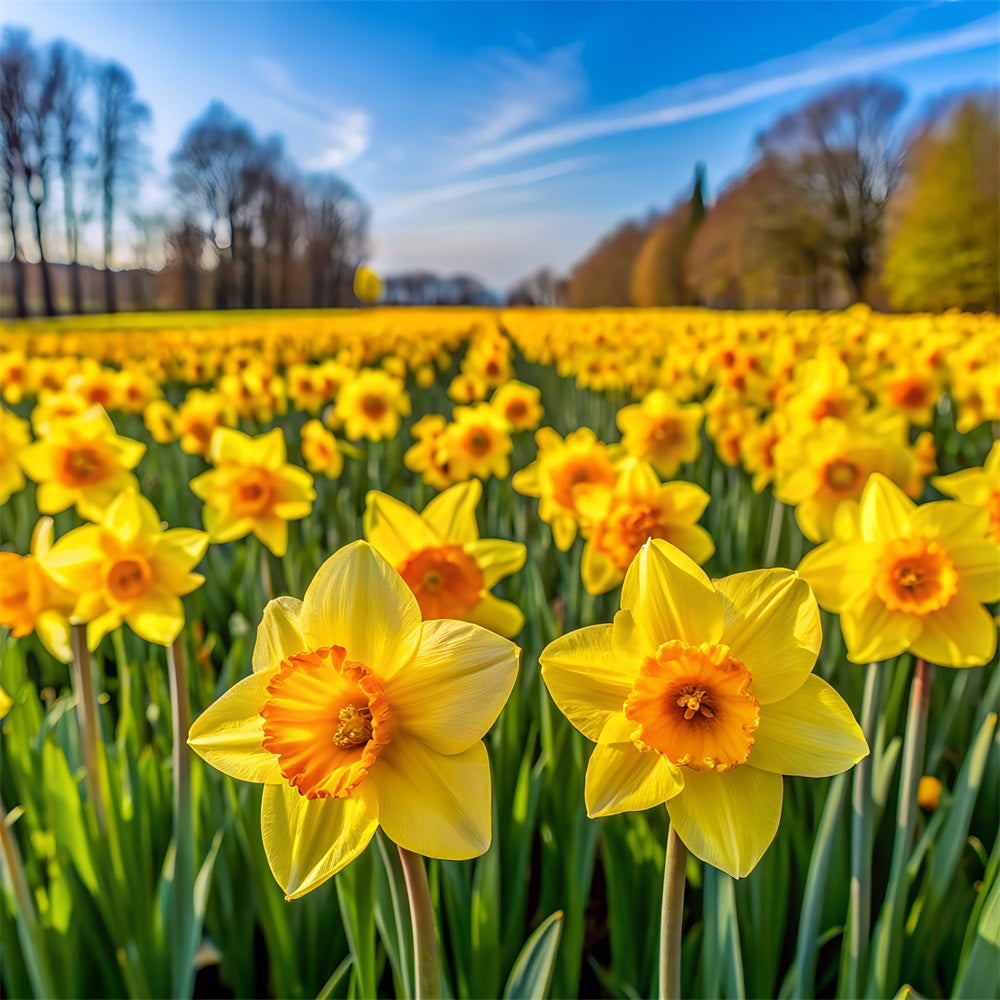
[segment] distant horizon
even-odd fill
[[[603,3],[359,4],[10,2],[5,5],[3,27],[25,27],[37,46],[63,37],[94,58],[117,60],[135,76],[138,95],[150,104],[154,117],[148,135],[152,171],[141,190],[141,211],[170,213],[169,157],[187,126],[218,98],[263,136],[278,134],[301,169],[331,169],[352,186],[372,209],[370,265],[386,277],[416,271],[473,277],[498,294],[545,265],[562,276],[619,222],[665,208],[688,193],[696,162],[705,163],[710,199],[752,163],[754,136],[782,114],[823,90],[850,79],[878,77],[897,81],[909,94],[901,120],[911,124],[942,94],[999,85],[1000,15],[994,3]]]

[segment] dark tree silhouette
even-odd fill
[[[134,187],[138,180],[144,149],[140,135],[152,116],[149,107],[136,96],[134,81],[128,71],[117,63],[107,62],[100,68],[97,78],[97,135],[96,154],[97,180],[101,191],[106,307],[108,312],[115,312],[117,307],[112,269],[115,207]]]
[[[846,278],[854,300],[864,299],[866,280],[872,268],[874,250],[880,240],[886,204],[899,178],[902,148],[893,128],[906,96],[897,85],[879,81],[840,85],[782,117],[756,140],[759,150],[780,174],[792,197],[819,209],[829,243],[837,249],[836,264]]]
[[[17,223],[17,183],[25,179],[25,126],[27,91],[33,63],[27,31],[5,28],[0,49],[0,162],[3,172],[3,190],[5,217],[9,230],[11,245],[15,306],[16,314],[22,318],[27,316],[24,262],[18,240]]]

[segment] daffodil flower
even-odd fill
[[[939,501],[918,506],[885,476],[877,473],[869,478],[858,503],[845,503],[837,512],[834,538],[806,555],[798,570],[813,587],[822,607],[839,614],[850,661],[864,663],[888,659],[908,650],[931,663],[954,667],[982,666],[992,658],[997,644],[997,627],[984,605],[1000,600],[1000,544],[988,538],[989,516],[986,509],[955,501]]]
[[[695,563],[670,543],[653,539],[642,548],[625,575],[620,611],[612,624],[586,627],[555,640],[541,653],[542,677],[553,699],[574,726],[597,744],[587,769],[585,791],[588,816],[595,817],[666,804],[672,825],[690,852],[735,878],[752,871],[775,835],[781,814],[783,774],[821,777],[845,771],[869,753],[866,742],[847,705],[828,683],[811,673],[821,644],[819,611],[809,586],[792,571],[779,569],[744,572],[712,583]]]
[[[527,556],[524,544],[502,539],[480,539],[475,513],[482,491],[481,481],[475,479],[450,487],[432,500],[421,514],[382,492],[372,491],[367,495],[364,525],[366,539],[389,560],[416,596],[423,619],[450,618],[474,622],[511,639],[523,627],[524,615],[516,605],[488,593],[499,580],[521,569]]]
[[[56,542],[46,558],[46,567],[60,584],[77,596],[71,619],[87,623],[87,645],[93,650],[104,636],[125,622],[143,639],[166,646],[174,641],[184,625],[184,610],[180,598],[205,582],[202,576],[191,571],[205,553],[209,537],[202,531],[180,528],[164,531],[154,506],[133,488],[119,495],[107,509],[99,524],[87,525],[67,533]]]
[[[273,873],[289,899],[305,894],[344,867],[364,850],[379,825],[397,845],[426,856],[457,860],[484,854],[491,842],[491,787],[489,761],[482,738],[494,722],[514,685],[519,648],[476,624],[445,620],[422,622],[417,600],[401,578],[375,549],[363,541],[346,546],[324,562],[301,601],[285,596],[266,605],[253,655],[253,674],[235,685],[203,713],[191,728],[188,744],[210,764],[232,777],[264,784],[261,820],[263,843]]]

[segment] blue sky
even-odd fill
[[[4,2],[3,24],[29,27],[37,43],[65,36],[96,57],[115,58],[129,68],[155,116],[148,136],[154,173],[144,187],[145,208],[168,208],[168,158],[185,127],[215,98],[224,101],[262,135],[281,134],[292,157],[302,168],[334,170],[352,184],[372,207],[372,263],[386,273],[417,267],[475,274],[499,291],[543,264],[565,273],[617,221],[667,207],[688,189],[696,161],[706,163],[711,195],[752,161],[754,135],[779,115],[840,80],[877,75],[899,81],[910,94],[904,116],[912,119],[941,92],[1000,83],[1000,10],[995,2],[900,3],[838,2],[499,3],[115,2]]]

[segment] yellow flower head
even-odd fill
[[[484,379],[476,373],[461,372],[452,379],[448,389],[448,396],[458,404],[470,404],[483,400],[487,393],[489,388]]]
[[[424,483],[434,489],[443,490],[455,482],[447,467],[447,456],[441,447],[441,439],[447,426],[446,418],[438,414],[428,414],[413,424],[410,431],[416,442],[404,454],[403,461],[406,468],[421,475]]]
[[[180,597],[201,585],[205,578],[190,571],[201,560],[209,541],[205,532],[182,528],[164,531],[154,506],[133,488],[121,493],[107,509],[99,523],[72,530],[57,541],[48,554],[47,567],[60,584],[77,596],[72,618],[87,623],[87,645],[93,650],[104,636],[126,622],[135,633],[150,642],[167,645],[175,640],[184,625],[184,610]]]
[[[839,614],[850,661],[864,663],[888,659],[908,650],[927,661],[945,666],[964,667],[981,665],[990,660],[997,646],[997,630],[992,615],[982,606],[1000,599],[1000,544],[987,540],[988,515],[984,509],[955,501],[940,501],[917,506],[891,481],[877,472],[869,479],[858,504],[848,504],[838,511],[835,538],[806,555],[798,570],[813,587],[822,606]]]
[[[955,499],[985,509],[989,517],[988,528],[988,535],[993,541],[1000,542],[1000,441],[994,443],[982,467],[967,469],[949,475],[932,478],[931,483],[942,493]]]
[[[24,488],[26,482],[21,463],[21,452],[32,441],[28,423],[10,411],[0,408],[0,504],[6,503],[10,496]]]
[[[228,542],[252,533],[275,555],[283,556],[287,548],[287,522],[309,516],[315,496],[312,476],[301,468],[287,464],[285,439],[280,427],[254,438],[234,429],[219,427],[214,431],[208,456],[215,468],[191,480],[190,486],[195,495],[205,502],[203,520],[212,542]]]
[[[845,771],[868,753],[867,744],[848,707],[832,687],[812,672],[821,643],[819,611],[809,586],[788,569],[752,571],[713,582],[685,555],[665,541],[652,540],[645,545],[625,575],[620,610],[613,623],[580,629],[552,642],[541,654],[542,677],[554,701],[575,727],[597,744],[586,772],[585,799],[591,818],[665,804],[673,827],[692,854],[736,878],[748,875],[773,839],[780,819],[783,774],[819,777]]]
[[[556,547],[565,551],[571,546],[577,533],[580,512],[577,506],[581,488],[588,484],[612,488],[616,479],[615,461],[617,450],[599,442],[591,428],[580,428],[563,439],[550,426],[537,430],[535,437],[538,450],[536,461],[514,474],[512,481],[513,488],[524,495],[540,497],[539,517],[551,526]]]
[[[484,480],[492,476],[505,479],[509,472],[512,447],[509,424],[488,403],[480,403],[470,406],[453,408],[453,421],[444,430],[438,443],[438,463],[448,469],[449,476],[456,481],[463,481],[473,476]]]
[[[74,607],[75,597],[57,582],[48,569],[47,560],[53,537],[53,520],[47,517],[38,520],[33,532],[30,555],[22,556],[9,552],[0,552],[0,624],[8,625],[16,639],[35,632],[52,655],[64,662],[71,662],[72,656],[68,616]]]
[[[116,496],[125,489],[138,486],[130,470],[136,466],[146,449],[145,444],[117,435],[109,417],[99,405],[74,418],[52,422],[45,437],[24,448],[21,453],[22,466],[29,477],[38,482],[37,501],[39,511],[46,514],[57,513],[73,505],[82,517],[96,521]]]
[[[700,564],[713,556],[715,546],[708,532],[695,523],[709,502],[709,495],[696,484],[678,481],[661,484],[650,464],[629,457],[621,463],[614,489],[601,486],[581,487],[578,506],[585,519],[584,534],[587,540],[582,563],[583,582],[588,592],[594,594],[604,593],[621,583],[632,560],[649,538],[658,538],[670,542]]]
[[[494,393],[489,404],[507,421],[513,431],[535,430],[539,425],[544,415],[544,410],[541,404],[541,394],[539,389],[512,379],[500,386]]]
[[[423,620],[444,618],[470,621],[511,639],[523,626],[524,616],[516,604],[496,598],[488,592],[501,579],[521,569],[526,559],[526,546],[509,540],[480,539],[475,512],[483,490],[480,481],[474,479],[452,486],[433,499],[420,514],[384,493],[372,491],[367,494],[364,522],[365,537],[393,566],[417,598]]]
[[[335,419],[344,426],[345,436],[352,440],[368,439],[374,441],[393,438],[399,430],[402,417],[410,414],[410,400],[402,382],[382,369],[361,369],[355,378],[342,386],[337,396],[335,407]]]
[[[376,302],[381,297],[382,289],[382,282],[376,273],[369,267],[362,265],[355,270],[353,286],[355,295],[360,302],[368,304]]]
[[[143,419],[146,427],[155,442],[163,444],[170,443],[176,440],[175,424],[177,417],[176,412],[170,403],[164,399],[154,399],[146,405],[143,411]]]
[[[364,850],[379,825],[396,844],[425,856],[458,860],[484,854],[491,842],[491,788],[489,762],[482,739],[497,717],[515,682],[519,651],[512,643],[472,623],[444,620],[422,622],[416,598],[391,566],[367,542],[354,542],[325,561],[301,601],[287,597],[270,602],[265,609],[253,655],[253,675],[239,682],[203,713],[191,728],[188,744],[212,765],[232,777],[264,784],[261,824],[265,851],[273,873],[289,899],[304,895],[344,867]]]
[[[340,476],[343,468],[343,455],[339,448],[335,437],[320,420],[314,419],[309,421],[303,426],[301,434],[301,444],[303,456],[310,471],[315,475],[324,475],[328,478],[334,479]]]
[[[624,407],[617,414],[617,424],[623,435],[622,444],[628,453],[651,464],[662,477],[672,477],[681,463],[695,460],[700,452],[699,430],[704,414],[703,408],[698,404],[678,405],[670,394],[661,389],[654,389],[639,403]]]
[[[207,455],[212,436],[216,427],[233,423],[229,402],[220,394],[192,388],[179,406],[173,421],[174,432],[183,450],[190,454]]]
[[[901,416],[887,417],[874,413],[863,422],[849,424],[835,418],[825,418],[815,425],[785,436],[773,448],[775,475],[774,494],[782,502],[795,506],[796,521],[805,536],[813,541],[826,540],[833,534],[834,516],[838,505],[844,500],[857,499],[871,473],[879,471],[900,485],[915,483],[916,461],[906,442],[906,422]]]

